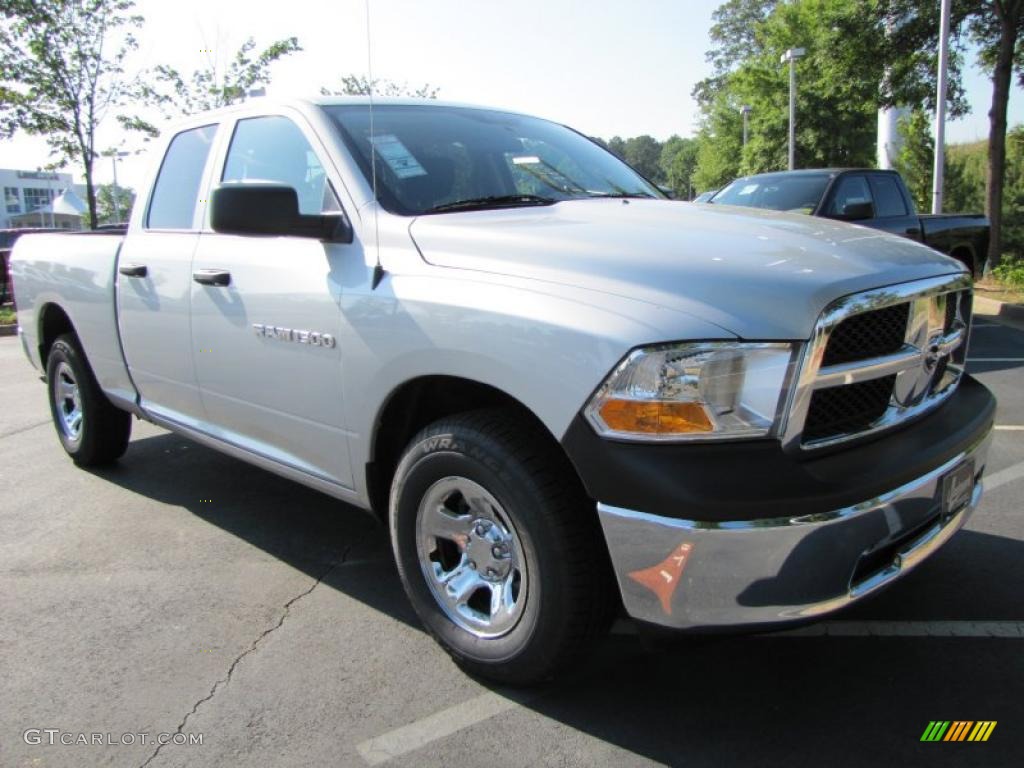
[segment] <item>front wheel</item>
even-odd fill
[[[542,435],[502,411],[482,411],[446,418],[426,428],[412,440],[397,469],[391,492],[390,519],[392,541],[403,585],[424,625],[455,661],[468,671],[504,683],[531,684],[553,676],[581,657],[581,653],[607,626],[611,614],[607,560],[595,513],[569,463]]]
[[[47,380],[51,413],[58,437],[64,449],[78,466],[94,466],[113,462],[125,452],[129,441],[131,426],[131,415],[113,406],[102,392],[73,334],[66,334],[57,338],[50,350],[47,360]]]

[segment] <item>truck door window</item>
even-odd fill
[[[191,230],[202,177],[216,129],[216,125],[209,125],[185,131],[176,135],[169,145],[155,183],[147,214],[146,228],[153,229]]]
[[[340,210],[340,205],[327,179],[325,171],[317,156],[301,131],[290,119],[282,116],[266,116],[239,120],[233,135],[222,178],[222,182],[271,182],[290,186],[297,191],[300,213],[312,215]]]
[[[871,193],[865,176],[853,175],[855,176],[845,176],[840,179],[826,215],[843,216],[846,206],[862,203],[874,203]]]
[[[908,215],[908,211],[902,194],[895,178],[888,175],[871,176],[871,186],[874,194],[876,209],[876,216],[880,218],[885,217],[895,217]]]

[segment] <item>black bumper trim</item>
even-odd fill
[[[600,438],[581,415],[576,416],[561,442],[592,499],[606,504],[672,518],[720,522],[806,515],[849,506],[874,498],[927,473],[971,447],[991,429],[995,414],[995,398],[980,382],[965,374],[956,392],[936,410],[918,420],[828,455],[794,455],[784,452],[777,440],[679,444],[649,444],[613,441]]]

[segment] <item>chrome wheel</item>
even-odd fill
[[[528,591],[528,574],[519,537],[508,515],[494,497],[482,486],[466,478],[452,476],[436,481],[424,494],[417,512],[417,551],[422,571],[433,596],[446,615],[461,628],[478,637],[494,638],[505,634],[513,629],[523,613]]]
[[[81,437],[83,418],[83,413],[80,389],[72,367],[66,362],[62,361],[58,365],[54,376],[53,397],[56,409],[58,426],[66,438],[72,442],[77,442]]]

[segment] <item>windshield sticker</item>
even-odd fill
[[[749,195],[755,192],[759,185],[755,183],[746,185],[737,193],[741,196]]]
[[[518,156],[511,158],[514,165],[536,165],[542,162],[539,157],[530,155],[532,156]]]
[[[405,179],[425,175],[426,171],[402,142],[393,135],[387,134],[371,137],[371,143],[378,154],[399,179]]]

